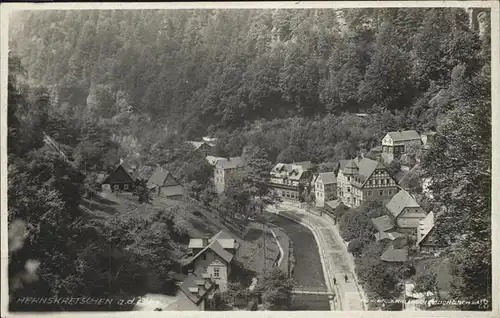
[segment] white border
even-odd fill
[[[500,203],[499,197],[495,195],[499,188],[500,173],[498,165],[500,154],[496,145],[500,145],[500,131],[497,125],[492,125],[493,162],[492,173],[492,220],[493,304],[493,312],[428,311],[416,312],[315,312],[179,312],[110,312],[48,313],[16,314],[8,312],[7,276],[7,204],[6,200],[7,180],[6,136],[7,88],[8,17],[10,12],[22,10],[41,10],[108,9],[230,9],[251,9],[292,8],[296,9],[307,8],[352,8],[387,7],[491,7],[492,79],[492,123],[500,123],[499,102],[499,56],[500,51],[499,44],[499,3],[495,1],[346,1],[320,1],[304,2],[300,1],[264,2],[216,2],[140,3],[4,3],[1,7],[1,26],[0,103],[0,130],[1,146],[0,150],[1,220],[1,297],[1,317],[37,317],[41,316],[60,317],[176,317],[252,317],[325,317],[333,315],[340,317],[409,317],[500,317],[499,294],[499,247],[498,243],[500,230],[499,215]]]

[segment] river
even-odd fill
[[[296,288],[305,289],[310,288],[316,290],[320,289],[327,291],[326,285],[324,280],[324,276],[317,244],[312,233],[305,227],[300,224],[278,215],[271,215],[268,220],[273,224],[281,227],[287,234],[293,243],[293,247],[295,259],[295,267],[294,276]],[[330,310],[328,299],[327,295],[294,295],[293,297],[291,310]]]

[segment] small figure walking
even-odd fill
[[[334,285],[336,285],[336,278],[334,278],[333,281]]]
[[[346,275],[344,275],[345,282],[347,283],[348,279],[348,276]]]

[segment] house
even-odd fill
[[[190,240],[189,247],[192,250],[193,256],[187,260],[184,268],[196,275],[208,278],[214,281],[221,292],[227,289],[227,283],[231,270],[231,262],[239,246],[235,239],[223,231],[221,231],[211,238],[194,238]]]
[[[173,175],[162,167],[158,166],[147,182],[148,189],[155,192],[158,196],[162,196],[174,200],[182,200],[184,197],[184,188]]]
[[[395,247],[391,244],[390,243],[388,247],[380,257],[382,261],[394,263],[394,262],[399,263],[408,261],[408,247],[406,246],[401,248],[397,248]]]
[[[234,172],[243,167],[244,163],[241,157],[234,157],[228,158],[218,159],[215,164],[214,173],[214,182],[217,193],[222,193],[225,189],[225,188]]]
[[[319,173],[317,177],[314,180],[314,187],[316,207],[324,207],[325,201],[330,201],[336,198],[337,192],[336,186],[337,182],[337,178],[335,172],[326,172],[324,173]]]
[[[110,172],[104,180],[101,185],[104,191],[113,191],[111,192],[119,191],[123,191],[128,192],[133,190],[135,186],[137,180],[137,176],[134,168],[129,165],[120,158],[120,163],[114,170]]]
[[[166,311],[204,311],[206,307],[206,301],[211,298],[215,289],[216,285],[210,278],[205,278],[191,273],[184,278],[179,284],[174,296],[159,294],[154,294],[148,293],[134,306],[134,311],[153,311],[157,310]]]
[[[445,247],[436,237],[434,219],[434,213],[430,212],[424,219],[420,220],[419,226],[418,228],[416,245],[419,252],[426,253],[434,253],[438,252]]]
[[[390,199],[397,191],[397,186],[396,181],[392,178],[384,165],[380,162],[359,156],[354,159],[340,161],[340,168],[337,177],[337,195],[340,201],[349,207],[358,207],[364,202],[371,200],[383,200]]]
[[[388,164],[394,160],[395,158],[399,158],[402,154],[407,152],[411,147],[416,146],[420,146],[422,143],[421,136],[414,130],[408,130],[406,131],[402,131],[390,132],[386,134],[382,141],[382,157],[385,163]]]
[[[400,232],[402,232],[413,235],[417,235],[417,230],[421,220],[425,218],[427,214],[421,207],[410,193],[402,189],[397,193],[395,194],[386,206],[386,208],[389,212]]]
[[[188,141],[188,145],[189,144],[193,147],[195,151],[199,151],[205,154],[206,155],[212,152],[213,146],[210,144],[206,142],[202,141],[201,142],[195,141]]]
[[[301,162],[289,164],[281,163],[276,164],[274,168],[271,170],[270,175],[269,185],[277,194],[280,198],[286,201],[299,201],[302,189],[308,186],[311,179],[311,174],[309,170],[312,166],[312,162],[306,161],[308,162]]]

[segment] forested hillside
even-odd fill
[[[38,11],[18,13],[10,29],[11,50],[20,55],[32,83],[47,86],[62,108],[69,107],[108,119],[108,125],[128,124],[129,128],[119,134],[130,134],[137,138],[146,136],[152,124],[193,137],[207,134],[207,130],[231,129],[243,126],[247,121],[295,116],[311,116],[332,113],[367,111],[383,108],[393,111],[400,111],[416,125],[434,126],[438,106],[429,109],[428,101],[442,88],[448,88],[452,79],[452,70],[460,64],[462,73],[469,74],[481,67],[477,55],[481,40],[469,30],[468,17],[463,9],[361,9],[340,11],[324,9],[294,10],[194,10]],[[123,113],[133,107],[133,113]]]

